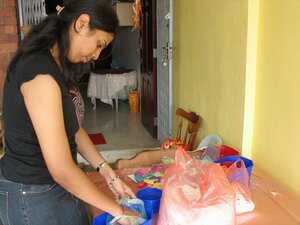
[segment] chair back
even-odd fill
[[[187,112],[183,109],[181,108],[177,108],[176,113],[176,114],[179,118],[179,123],[176,138],[177,139],[181,140],[181,142],[189,146],[187,150],[192,150],[194,146],[195,140],[201,124],[202,120],[202,118],[197,113],[190,111],[192,112]]]

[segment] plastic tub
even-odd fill
[[[225,145],[221,145],[219,157],[219,159],[229,156],[239,156],[239,152],[236,150],[230,147]]]
[[[109,213],[103,213],[99,215],[94,218],[92,225],[106,225],[106,221],[108,214]]]
[[[160,189],[154,188],[143,188],[137,192],[137,198],[141,199],[144,203],[146,212],[149,219],[144,223],[141,225],[151,225],[153,221],[154,215],[159,211],[160,199],[162,195],[162,191]],[[103,213],[94,218],[92,225],[106,225],[106,221],[107,219],[108,213]]]
[[[233,163],[238,159],[240,159],[244,161],[249,177],[250,178],[252,171],[253,165],[254,165],[252,161],[252,160],[246,158],[241,156],[229,156],[222,158],[215,161],[215,163],[220,163],[224,162],[226,166],[227,165],[230,165],[226,162]]]
[[[109,213],[103,213],[101,214],[94,218],[94,219],[92,223],[92,225],[106,225],[106,221],[108,214]],[[142,224],[143,225],[151,225],[152,223],[152,219],[149,220]]]
[[[153,218],[154,214],[158,212],[159,210],[160,201],[162,194],[162,190],[155,188],[143,188],[137,192],[137,198],[141,199],[144,202],[145,208],[147,215],[148,218]]]

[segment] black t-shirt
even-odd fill
[[[77,88],[69,82],[67,82],[61,73],[59,68],[54,59],[49,51],[44,51],[32,54],[23,58],[17,65],[13,74],[6,78],[4,86],[3,99],[3,115],[5,131],[5,153],[0,161],[0,165],[3,174],[6,178],[15,182],[30,184],[47,184],[55,183],[49,172],[45,163],[37,137],[24,102],[23,96],[21,93],[20,88],[23,83],[35,78],[39,74],[48,74],[52,76],[58,84],[61,90],[63,110],[64,123],[70,147],[74,162],[77,162],[76,157],[76,150],[77,146],[75,140],[75,134],[78,130],[83,120],[84,106],[82,98]]]

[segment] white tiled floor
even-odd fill
[[[87,83],[81,83],[81,92],[84,98],[85,104],[85,116],[83,125],[88,133],[94,133],[101,132],[106,140],[107,144],[97,146],[97,148],[106,159],[107,161],[112,162],[119,158],[127,158],[131,157],[136,153],[142,150],[147,149],[158,148],[160,143],[149,134],[142,124],[140,114],[130,114],[128,100],[119,100],[119,107],[118,112],[108,104],[102,103],[98,98],[96,110],[91,109],[93,106],[89,98],[86,97],[86,89]]]

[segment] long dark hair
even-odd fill
[[[66,79],[72,82],[76,82],[76,77],[74,73],[74,65],[66,60],[66,56],[69,49],[69,29],[73,22],[76,21],[81,14],[88,14],[90,17],[90,29],[93,30],[98,29],[116,35],[119,24],[117,16],[112,6],[103,0],[74,0],[68,2],[59,14],[56,13],[48,16],[38,24],[33,27],[24,39],[14,57],[8,66],[7,73],[8,78],[13,71],[17,63],[25,56],[41,50],[49,50],[57,41],[59,50],[59,57],[63,73]]]

